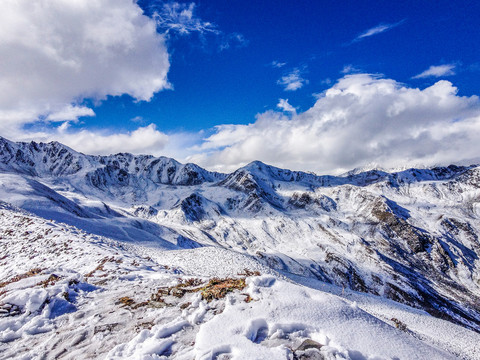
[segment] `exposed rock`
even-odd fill
[[[308,349],[316,349],[320,350],[321,349],[323,345],[311,339],[307,339],[302,342],[302,344],[294,351],[304,351]]]

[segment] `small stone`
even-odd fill
[[[327,360],[327,358],[321,353],[319,349],[315,348],[310,348],[304,351],[298,351],[294,352],[295,357],[294,358],[294,359],[299,360]]]
[[[307,339],[302,342],[302,344],[294,351],[304,351],[308,349],[316,349],[320,350],[323,345],[315,341],[310,339]]]

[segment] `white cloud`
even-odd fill
[[[143,14],[141,8],[132,0],[39,0],[33,2],[29,0],[8,0],[0,2],[0,59],[2,74],[0,81],[0,125],[10,128],[34,121],[40,116],[52,121],[74,119],[79,116],[92,116],[94,112],[80,105],[84,98],[102,99],[109,95],[128,94],[138,100],[149,100],[156,92],[170,87],[166,77],[169,67],[169,57],[163,36],[156,31],[156,22]]]
[[[188,159],[211,169],[229,171],[254,160],[260,160],[280,167],[324,173],[344,171],[370,163],[375,163],[385,167],[391,167],[423,164],[427,165],[457,163],[462,160],[476,158],[480,152],[480,102],[478,96],[462,97],[457,95],[457,89],[448,81],[440,81],[425,89],[411,88],[392,80],[366,74],[346,75],[320,96],[312,108],[292,118],[274,110],[258,115],[254,123],[247,125],[222,125],[195,150],[199,152]]]
[[[184,4],[172,1],[158,4],[154,3],[150,5],[150,9],[154,9],[152,17],[156,20],[158,29],[165,32],[169,36],[173,34],[182,36],[194,33],[200,34],[202,37],[207,34],[211,34],[215,35],[218,42],[218,50],[221,51],[233,48],[240,48],[248,46],[249,40],[245,38],[243,34],[237,32],[229,33],[225,33],[219,30],[215,24],[203,20],[196,15],[196,3]]]
[[[185,4],[174,2],[168,2],[161,5],[153,15],[153,18],[157,21],[157,25],[162,31],[169,32],[173,31],[183,35],[189,34],[193,32],[206,33],[210,32],[216,34],[220,33],[214,24],[202,20],[194,14],[195,10],[195,3]]]
[[[349,74],[356,73],[360,72],[360,70],[351,64],[347,64],[349,65],[345,65],[341,71],[342,74]]]
[[[143,123],[145,121],[143,117],[141,116],[136,116],[132,118],[131,117],[130,121],[138,123]]]
[[[167,4],[151,18],[145,15],[134,0],[37,0],[4,0],[0,4],[0,135],[19,141],[35,140],[40,141],[56,140],[85,153],[104,154],[126,151],[136,153],[185,157],[187,149],[198,140],[199,134],[178,133],[168,135],[156,129],[155,125],[141,126],[129,133],[111,129],[79,130],[70,125],[80,117],[95,116],[94,111],[84,105],[84,99],[92,99],[95,103],[108,97],[128,94],[138,101],[149,101],[157,91],[172,88],[167,79],[170,62],[165,38],[166,34],[175,33],[188,34],[194,32],[204,33],[208,32],[227,37],[229,42],[238,46],[246,46],[247,40],[240,34],[224,35],[211,24],[196,17],[194,4],[184,5],[173,2]],[[142,123],[146,120],[136,116],[132,121]],[[56,127],[52,122],[63,122]]]
[[[228,49],[232,47],[240,48],[248,46],[249,42],[242,34],[238,33],[230,33],[222,36],[221,45],[220,43],[219,50],[222,51]]]
[[[78,132],[59,134],[54,138],[77,150],[89,154],[109,154],[121,152],[140,153],[149,154],[164,149],[168,141],[168,136],[157,130],[153,123],[145,127],[140,127],[132,132],[124,133],[105,134],[84,130]]]
[[[412,78],[414,79],[431,77],[435,77],[450,76],[455,75],[455,64],[445,64],[443,65],[433,66],[433,65],[428,68],[428,69],[417,75]]]
[[[140,126],[136,129],[132,131],[119,132],[115,129],[79,130],[72,127],[70,121],[66,121],[56,127],[35,125],[27,131],[18,131],[18,128],[8,129],[2,135],[13,141],[40,141],[44,142],[57,141],[66,145],[77,151],[87,154],[104,155],[126,152],[137,154],[142,154],[172,157],[180,161],[186,162],[187,157],[192,153],[193,145],[199,143],[204,135],[203,131],[196,133],[179,132],[167,134],[158,130],[155,124],[150,124],[146,126]]]
[[[275,60],[271,62],[270,65],[271,66],[274,68],[281,68],[283,67],[288,63],[284,62],[280,62]]]
[[[77,121],[79,117],[91,116],[95,116],[94,111],[90,108],[83,106],[77,106],[70,104],[55,112],[51,113],[47,115],[46,120],[51,121]]]
[[[296,109],[290,104],[289,105],[288,99],[279,99],[279,104],[278,102],[277,107],[281,109],[282,111],[287,112],[296,113]]]
[[[281,77],[282,78],[277,81],[277,84],[284,86],[284,90],[287,91],[295,91],[305,86],[303,85],[308,83],[308,80],[307,80],[302,77],[302,73],[299,68],[294,68],[291,72]]]
[[[380,24],[365,31],[356,37],[353,41],[353,42],[357,42],[367,37],[373,36],[387,31],[392,29],[403,23],[406,20],[403,20],[396,23],[390,24]]]
[[[133,131],[121,133],[110,133],[105,130],[101,131],[79,130],[81,131],[69,131],[69,121],[63,123],[55,129],[49,127],[46,131],[31,131],[13,134],[13,139],[17,141],[28,141],[33,140],[46,142],[56,140],[78,151],[88,154],[93,154],[106,155],[121,152],[129,152],[137,154],[155,154],[160,155],[169,144],[171,140],[168,135],[157,130],[156,126],[152,124],[144,127],[140,127]]]

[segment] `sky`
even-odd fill
[[[169,156],[183,162],[194,162],[208,169],[229,172],[255,160],[288,169],[337,174],[354,168],[377,166],[387,168],[480,162],[480,28],[478,24],[480,5],[477,1],[271,1],[205,0],[180,2],[152,0],[3,0],[0,4],[0,135],[15,141],[59,141],[81,152],[92,154],[127,152]]]

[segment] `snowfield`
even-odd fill
[[[193,164],[181,164],[170,158],[125,154],[97,156],[84,155],[58,143],[15,143],[0,137],[0,359],[371,359],[480,359],[480,166],[453,166],[388,172],[380,169],[357,171],[336,177],[289,171],[254,162],[230,174],[211,173]]]
[[[379,297],[348,291],[311,279],[309,284],[301,285],[303,279],[294,282],[262,265],[252,258],[229,250],[210,248],[166,252],[162,250],[136,245],[132,246],[86,233],[74,227],[40,218],[2,203],[0,212],[1,278],[14,280],[1,287],[0,354],[1,359],[97,358],[112,359],[292,359],[296,356],[308,358],[345,359],[477,359],[480,354],[480,334],[431,316],[425,313]],[[245,269],[262,274],[246,276],[246,287],[241,291],[233,291],[223,298],[209,302],[194,291],[181,297],[165,296],[165,305],[144,304],[158,289],[176,285],[181,281],[195,277],[206,283],[212,276],[241,278]],[[313,340],[316,347],[296,351],[307,339]],[[30,276],[14,281],[16,276],[30,272]],[[17,308],[18,315],[6,314]]]

